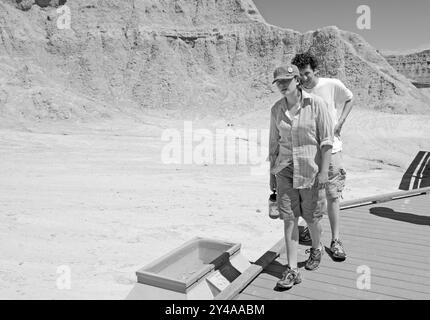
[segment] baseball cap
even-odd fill
[[[274,74],[274,79],[272,83],[273,85],[276,81],[286,79],[291,79],[295,77],[296,76],[300,76],[300,73],[297,67],[297,66],[291,64],[287,64],[289,65],[281,66],[275,69]]]

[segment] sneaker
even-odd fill
[[[302,243],[311,243],[312,241],[309,229],[307,226],[302,229],[303,228],[299,228],[299,242]],[[301,229],[303,230],[300,230]]]
[[[287,265],[287,270],[283,272],[282,277],[277,283],[277,286],[281,288],[286,289],[292,288],[295,284],[299,284],[302,280],[301,275],[297,268],[296,271],[288,266]]]
[[[323,255],[322,249],[317,249],[311,248],[306,250],[306,253],[310,253],[308,260],[307,260],[305,265],[305,269],[310,270],[314,270],[318,268],[321,261],[322,253]]]
[[[342,244],[340,240],[336,239],[334,240],[332,240],[330,248],[330,250],[332,254],[333,259],[340,261],[344,261],[346,258],[346,254]]]

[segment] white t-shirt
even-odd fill
[[[327,103],[329,110],[331,116],[333,121],[333,126],[337,125],[338,119],[338,115],[337,110],[343,108],[346,101],[350,100],[354,97],[352,93],[340,80],[331,78],[319,78],[317,85],[313,89],[308,89],[304,88],[305,92],[312,93],[320,97]],[[333,145],[332,154],[342,150],[342,142],[339,137],[335,136]]]

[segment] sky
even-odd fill
[[[322,27],[335,25],[341,29],[357,33],[375,48],[385,52],[405,53],[419,50],[430,49],[430,0],[307,0],[254,0],[255,4],[267,22],[274,25],[303,32],[317,29]],[[364,12],[357,13],[357,8],[362,5],[366,5],[370,10],[370,29],[359,29],[356,21],[365,22],[360,18]]]

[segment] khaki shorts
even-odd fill
[[[278,209],[280,214],[280,218],[284,220],[293,220],[301,216],[309,225],[320,220],[326,211],[326,201],[324,189],[319,189],[316,187],[305,189],[293,189],[293,167],[287,167],[277,174],[276,173],[277,191],[277,197]]]
[[[346,172],[343,166],[342,154],[340,150],[338,153],[332,154],[331,162],[329,166],[329,181],[326,187],[326,195],[327,199],[336,199],[342,197],[342,193],[344,189],[345,185],[346,176]]]

